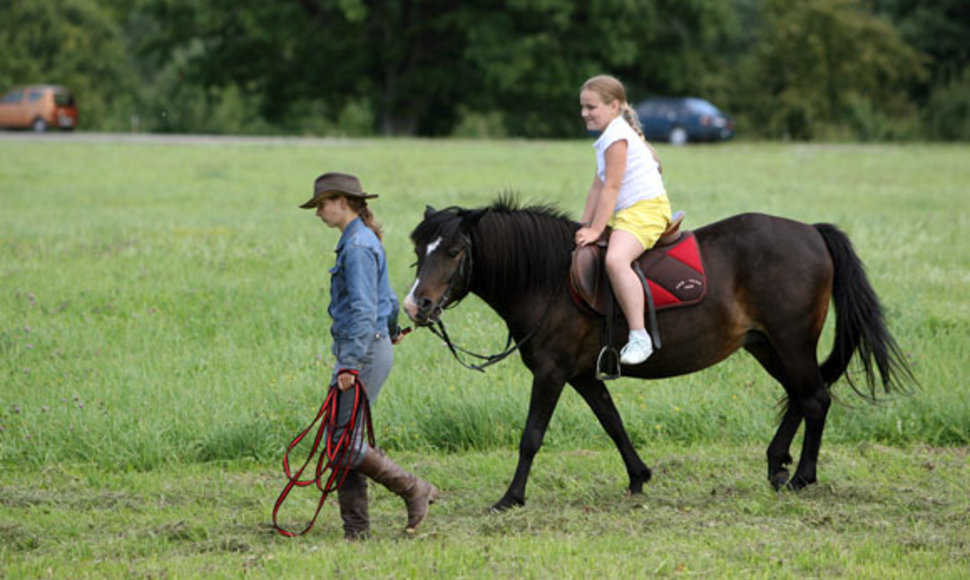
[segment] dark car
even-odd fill
[[[667,141],[675,145],[681,145],[693,141],[722,141],[731,139],[734,135],[734,121],[706,100],[692,97],[675,98],[671,97],[645,99],[635,107],[645,135],[650,141]]]
[[[0,128],[29,129],[36,131],[45,131],[50,128],[59,128],[63,130],[73,130],[78,124],[78,110],[73,95],[66,88],[55,85],[31,85],[14,88],[0,98]]]

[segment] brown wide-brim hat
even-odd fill
[[[311,209],[316,207],[321,201],[329,197],[344,196],[362,199],[369,199],[379,197],[375,194],[368,194],[362,190],[361,184],[358,178],[351,174],[336,172],[329,172],[319,176],[315,181],[313,196],[310,200],[298,207],[302,208]]]

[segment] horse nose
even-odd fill
[[[426,297],[419,298],[414,296],[413,292],[406,297],[404,304],[404,308],[409,318],[414,322],[419,324],[427,322],[434,305],[432,300]]]
[[[413,321],[420,324],[425,324],[429,322],[432,317],[434,310],[434,303],[430,298],[423,297],[418,300],[416,315],[412,317]]]
[[[418,296],[419,290],[420,279],[416,279],[414,284],[406,297],[404,301],[404,308],[409,318],[415,323],[419,325],[427,325],[438,309],[432,299],[426,296]]]

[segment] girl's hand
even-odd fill
[[[599,231],[591,227],[586,226],[578,229],[575,235],[575,242],[578,247],[582,247],[596,242],[602,234],[602,231]]]

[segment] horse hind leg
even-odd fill
[[[802,340],[796,342],[780,340],[776,336],[775,345],[771,345],[766,342],[747,347],[767,371],[783,385],[788,395],[788,405],[776,435],[768,449],[769,478],[776,489],[785,484],[784,479],[788,472],[781,465],[792,460],[789,451],[791,442],[801,421],[805,421],[805,432],[799,461],[794,475],[786,484],[793,489],[800,489],[816,482],[817,461],[826,419],[831,400],[815,355],[815,342]]]
[[[628,473],[630,482],[628,490],[632,495],[642,493],[643,485],[650,480],[652,475],[651,471],[643,462],[637,453],[630,440],[621,417],[618,412],[608,390],[603,382],[589,376],[569,381],[591,409],[603,428],[615,444],[620,454]]]
[[[816,364],[814,369],[804,368],[802,381],[797,384],[797,388],[793,390],[794,398],[791,404],[797,404],[800,409],[805,421],[805,433],[799,462],[794,475],[788,485],[791,489],[800,489],[816,482],[817,462],[827,415],[831,400],[828,390],[823,381],[819,369]]]
[[[776,341],[776,347],[782,367],[785,379],[783,384],[788,394],[789,413],[804,418],[805,428],[801,452],[795,473],[787,484],[789,488],[800,489],[816,482],[817,462],[827,415],[831,400],[828,389],[825,383],[815,354],[817,337],[814,341],[803,338],[793,341]],[[783,418],[782,428],[790,427]]]
[[[791,443],[803,419],[799,406],[791,404],[790,391],[785,403],[786,407],[775,435],[767,448],[768,479],[774,489],[778,490],[789,481],[790,474],[787,466],[794,462],[790,452]],[[745,345],[745,349],[755,357],[766,371],[781,384],[788,391],[788,378],[782,359],[768,341],[763,339]]]

